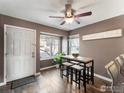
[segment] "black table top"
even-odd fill
[[[94,61],[93,60],[92,58],[84,57],[79,56],[76,58],[71,55],[65,55],[67,56],[63,56],[62,58],[71,60],[83,63],[87,63],[86,64]]]

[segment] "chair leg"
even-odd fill
[[[87,66],[87,83],[89,84],[90,77],[89,76],[89,68]]]
[[[69,70],[68,66],[66,71],[67,75],[67,83],[69,80]]]
[[[71,67],[71,83],[72,85],[73,77],[73,69]]]
[[[80,88],[80,83],[81,71],[79,71],[79,90]]]
[[[75,70],[75,79],[77,85],[77,70]]]

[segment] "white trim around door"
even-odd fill
[[[34,50],[35,54],[34,52],[34,58],[35,62],[34,67],[35,70],[34,73],[35,71],[34,76],[36,73],[36,30],[35,29],[31,29],[22,27],[14,26],[5,24],[4,27],[4,81],[2,85],[5,85],[6,83],[7,81],[8,83],[7,78],[6,72],[7,66],[6,68],[7,63],[6,65],[6,60],[7,56],[6,58],[7,54],[7,51],[6,50],[7,46],[6,45],[7,31],[7,27],[17,28],[25,30],[29,30],[34,32],[35,40],[34,39],[35,45],[34,43],[35,49]]]

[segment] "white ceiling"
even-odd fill
[[[0,14],[3,14],[19,18],[34,22],[49,26],[65,30],[70,31],[68,30],[73,30],[80,27],[86,26],[86,25],[94,23],[100,21],[117,16],[124,14],[124,0],[73,0],[73,4],[72,5],[73,9],[77,10],[77,14],[80,13],[88,11],[92,11],[92,16],[84,17],[83,17],[78,20],[82,23],[81,24],[77,24],[74,22],[71,24],[65,24],[61,26],[62,25],[58,25],[64,20],[60,19],[50,19],[49,16],[64,16],[64,15],[61,11],[63,10],[65,6],[64,6],[67,1],[68,0],[0,0]]]

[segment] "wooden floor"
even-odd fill
[[[83,85],[79,91],[78,87],[77,87],[74,82],[72,86],[71,84],[66,82],[66,78],[62,79],[60,76],[59,70],[55,69],[51,69],[47,71],[42,71],[40,76],[37,77],[35,82],[19,87],[15,89],[11,90],[9,85],[7,86],[3,86],[5,87],[0,88],[0,93],[84,93],[83,90]],[[100,89],[101,86],[107,84],[107,82],[95,78],[95,84],[94,86],[90,85],[87,85],[87,93],[111,93],[110,91],[108,92],[102,92]]]

